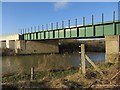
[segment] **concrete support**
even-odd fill
[[[6,48],[6,41],[0,41],[0,48]]]
[[[106,61],[104,62],[109,63],[107,62],[113,63],[117,63],[119,59],[119,46],[120,44],[119,39],[119,35],[115,35],[111,36],[105,36],[105,44],[106,50],[106,54],[105,58],[106,56]]]
[[[6,40],[6,48],[9,48],[9,40]]]
[[[4,45],[5,46],[7,46],[5,47],[11,49],[15,50],[15,40],[6,40],[5,44],[6,43],[6,45]],[[3,47],[2,45],[2,49]],[[3,44],[4,44],[4,43],[3,42]]]
[[[9,49],[15,50],[15,40],[9,40]]]
[[[53,53],[59,53],[58,40],[54,40],[44,41],[31,41],[17,40],[16,43],[16,50],[15,50],[17,54],[38,54]]]

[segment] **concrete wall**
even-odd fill
[[[0,48],[6,48],[6,41],[0,41]]]
[[[13,35],[8,35],[0,36],[0,41],[11,40],[19,40],[20,39],[20,35],[19,34],[15,34]]]
[[[105,41],[106,53],[106,57],[105,55],[106,59],[106,63],[110,62],[113,63],[117,63],[119,59],[119,42],[120,44],[119,39],[119,35],[116,35],[112,36],[105,36]]]
[[[6,40],[5,44],[6,42],[6,48],[13,49],[15,50],[15,40]],[[3,47],[2,46],[2,48],[3,48]]]
[[[15,50],[15,40],[9,40],[9,48]]]
[[[19,34],[16,34],[12,35],[0,36],[0,42],[2,42],[0,48],[4,48],[5,47],[10,49],[14,49],[15,51],[15,41],[20,39],[20,35]],[[6,42],[6,46],[5,44]],[[2,44],[3,44],[3,45],[2,46]]]
[[[16,53],[19,54],[37,54],[52,53],[59,53],[58,40],[54,40],[44,41],[31,41],[17,40],[16,43]]]

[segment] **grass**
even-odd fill
[[[34,80],[30,80],[30,74],[17,74],[5,75],[2,77],[3,81],[1,82],[5,83],[6,87],[10,85],[6,85],[10,83],[11,85],[9,86],[15,86],[16,84],[16,87],[27,87],[25,88],[29,87],[33,88],[36,87],[45,88],[43,87],[49,88],[53,88],[54,86],[54,88],[58,87],[62,88],[62,87],[66,88],[67,86],[68,88],[75,87],[73,88],[78,87],[83,87],[81,88],[91,87],[89,86],[93,84],[95,85],[104,84],[108,83],[109,85],[109,79],[110,81],[111,77],[115,75],[117,71],[116,66],[115,64],[109,63],[105,64],[101,63],[103,64],[96,64],[98,65],[96,66],[100,68],[103,73],[104,71],[104,76],[105,76],[103,80],[102,75],[101,77],[100,73],[96,72],[92,66],[91,65],[87,65],[86,70],[86,75],[84,76],[83,77],[79,71],[79,68],[70,68],[66,70],[56,70],[44,71],[40,71],[42,72],[36,71],[34,74]],[[116,84],[120,84],[119,81],[117,81],[118,78],[116,77],[115,79],[111,81],[111,84],[115,85]]]
[[[34,73],[34,80],[39,80],[44,78],[44,77],[59,78],[66,77],[64,76],[71,75],[77,73],[79,69],[78,68],[76,69],[72,69],[64,70],[60,70],[56,71],[58,70],[48,71],[42,71],[40,72],[38,71]],[[19,74],[15,73],[17,74],[6,75],[2,77],[2,82],[15,82],[23,80],[30,80],[30,74]],[[98,64],[97,66],[102,70],[104,70],[106,68],[110,68],[110,67],[115,65],[111,63],[110,63],[106,64]],[[95,71],[93,67],[91,65],[87,65],[86,67],[88,71],[90,70],[91,71]]]
[[[43,78],[48,76],[52,78],[59,78],[64,77],[68,75],[74,74],[74,73],[78,72],[78,69],[68,69],[70,70],[56,71],[50,71],[46,72],[48,71],[36,72],[34,74],[34,80],[39,80]],[[2,77],[2,82],[16,82],[22,80],[30,80],[30,74],[20,74],[22,75],[18,74],[13,74],[11,75],[7,75]]]

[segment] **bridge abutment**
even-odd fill
[[[16,54],[40,54],[55,53],[59,53],[59,51],[58,40],[54,40],[44,41],[29,41],[21,40],[17,40],[16,43],[16,50],[15,48]]]
[[[119,52],[120,46],[119,48],[120,44],[120,41],[119,40],[120,36],[118,35],[114,35],[110,36],[105,36],[105,46],[106,50],[105,61],[107,63],[118,63],[119,59]]]

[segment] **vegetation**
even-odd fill
[[[89,66],[86,67],[86,71],[87,71],[86,75],[84,76],[81,74],[79,66],[78,68],[74,67],[64,70],[59,70],[61,69],[45,71],[40,72],[38,71],[34,73],[34,80],[30,80],[30,74],[17,74],[5,75],[2,77],[3,81],[2,80],[4,89],[5,88],[8,88],[12,86],[12,88],[29,88],[27,87],[32,88],[93,88],[93,85],[95,88],[95,85],[106,85],[104,84],[111,85],[109,84],[117,85],[115,84],[120,85],[119,77],[118,76],[116,77],[112,80],[111,79],[118,71],[117,65],[110,63],[106,64],[99,64],[97,65],[101,70],[104,74],[104,77],[103,77],[98,73],[100,72],[96,72],[93,67]],[[115,88],[117,87],[113,87],[111,88]],[[119,88],[118,86],[117,88]]]

